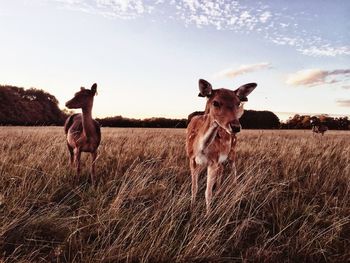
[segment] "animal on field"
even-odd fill
[[[312,128],[313,135],[314,134],[319,133],[321,133],[323,137],[324,134],[328,129],[329,128],[316,117],[312,117],[310,121]]]
[[[223,163],[229,158],[234,164],[235,160],[236,135],[241,129],[239,118],[244,114],[243,102],[247,101],[247,97],[256,87],[257,83],[249,83],[242,86],[235,90],[223,89],[213,89],[211,84],[205,80],[199,79],[199,96],[207,98],[206,107],[204,113],[199,112],[189,115],[189,123],[187,128],[186,143],[187,154],[189,158],[192,181],[192,190],[191,205],[194,205],[198,189],[198,178],[201,172],[207,169],[207,182],[205,194],[207,212],[209,214],[212,197],[212,190],[215,182],[220,189],[222,178]]]
[[[82,87],[74,96],[74,97],[65,104],[68,109],[82,109],[82,113],[70,115],[65,122],[64,128],[66,136],[68,149],[70,154],[70,162],[71,166],[75,165],[78,177],[80,175],[81,169],[81,153],[86,152],[90,153],[92,158],[91,171],[91,180],[94,184],[95,174],[95,163],[97,156],[97,152],[101,139],[101,132],[99,123],[92,118],[92,110],[94,97],[97,93],[97,85],[96,83],[92,85],[91,89],[86,89]]]

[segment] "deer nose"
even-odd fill
[[[235,123],[230,123],[230,126],[233,133],[237,133],[240,132],[241,127],[239,127],[241,126]]]
[[[65,105],[65,106],[69,108],[71,104],[71,100],[70,100],[66,102]]]

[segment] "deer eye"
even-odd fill
[[[217,101],[213,101],[213,106],[219,108],[220,107],[220,103]]]

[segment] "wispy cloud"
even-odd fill
[[[188,25],[193,24],[199,27],[208,26],[216,28],[218,30],[232,30],[236,31],[247,30],[247,32],[253,30],[260,24],[264,24],[268,22],[272,16],[270,12],[266,11],[265,8],[257,9],[254,11],[243,5],[237,1],[230,1],[218,0],[214,1],[204,0],[182,0],[178,1],[172,1],[171,4],[175,6],[178,19],[183,20]]]
[[[339,106],[344,107],[350,107],[350,99],[338,99],[336,102]]]
[[[295,73],[289,75],[286,81],[287,84],[291,85],[295,85],[314,86],[328,84],[332,84],[344,81],[350,76],[350,69],[342,69],[334,70],[328,71],[330,70],[312,69],[305,69],[307,70],[302,70]]]
[[[102,15],[109,18],[128,19],[133,19],[154,13],[163,15],[162,19],[175,19],[181,21],[187,26],[193,25],[199,28],[210,27],[220,30],[224,30],[249,34],[250,33],[259,34],[263,38],[277,45],[286,45],[307,56],[329,56],[350,55],[350,45],[343,43],[335,42],[322,37],[321,33],[317,31],[311,32],[303,27],[301,23],[305,20],[305,14],[291,14],[286,8],[282,9],[278,9],[274,6],[270,6],[261,2],[254,2],[254,9],[245,2],[234,0],[230,1],[224,0],[171,0],[167,1],[163,0],[55,0],[55,2],[66,8]]]
[[[331,44],[324,44],[326,45],[316,46],[315,45],[308,47],[302,47],[298,48],[298,52],[299,51],[305,55],[316,56],[329,56],[346,55],[350,55],[350,47],[348,46],[343,46],[333,47],[329,45]]]
[[[259,63],[246,65],[242,65],[237,68],[231,68],[225,69],[221,71],[214,74],[214,77],[217,78],[234,78],[240,75],[256,71],[269,68],[270,67],[270,63],[264,62],[263,63]]]
[[[219,30],[227,30],[236,32],[261,34],[259,35],[277,45],[284,45],[292,47],[302,54],[310,56],[327,56],[350,55],[350,46],[342,44],[336,43],[323,38],[319,33],[311,32],[302,28],[300,21],[305,20],[305,14],[291,14],[285,9],[280,10],[260,2],[256,2],[254,8],[249,7],[240,1],[234,1],[216,0],[212,1],[206,0],[182,0],[178,1],[172,1],[176,6],[179,19],[183,20],[187,24],[193,24],[200,28],[206,26],[213,27]]]
[[[151,13],[156,5],[161,3],[161,1],[150,1],[150,3],[146,3],[146,1],[140,0],[83,0],[56,0],[54,1],[60,4],[65,8],[73,10],[80,11],[88,13],[101,15],[109,18],[128,19],[134,19],[143,15]]]
[[[271,14],[269,11],[266,11],[262,13],[259,18],[260,22],[265,23],[270,19],[272,15]]]

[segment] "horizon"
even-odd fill
[[[287,120],[292,118],[296,115],[305,116],[317,116],[317,117],[321,116],[325,116],[335,118],[346,117],[350,117],[350,115],[334,114],[323,113],[319,113],[287,112],[277,112],[269,111],[276,115],[281,123],[285,123]],[[181,116],[177,118],[161,116],[161,115],[142,118],[143,117],[140,118],[132,116],[114,115],[106,115],[108,116],[97,117],[95,118],[102,119],[107,118],[120,117],[130,119],[135,119],[142,120],[156,118],[178,119],[187,119],[187,116]],[[69,111],[67,112],[80,113],[82,109],[71,109],[59,107],[59,108],[62,112],[65,110]],[[19,87],[5,84],[7,85],[0,84],[0,88],[3,86],[8,86],[13,87],[22,88],[24,87]],[[37,89],[38,88],[32,87],[29,88]],[[38,89],[47,92],[49,92],[48,91],[40,89]],[[58,106],[61,104],[58,100]],[[50,94],[56,97],[54,94],[48,93]],[[27,87],[23,89],[27,90]]]
[[[192,112],[204,109],[205,100],[198,97],[198,79],[203,78],[211,82],[214,88],[235,89],[248,82],[256,82],[259,87],[250,95],[244,109],[272,111],[283,121],[296,114],[340,116],[349,116],[350,102],[350,33],[347,29],[350,25],[347,15],[350,10],[350,1],[321,2],[315,1],[306,2],[296,1],[287,5],[277,1],[244,2],[219,0],[211,1],[184,0],[167,2],[163,1],[120,0],[116,1],[84,0],[36,0],[30,1],[16,0],[0,4],[0,22],[8,26],[0,28],[4,40],[0,54],[2,58],[0,84],[28,88],[33,87],[47,91],[57,98],[62,110],[65,101],[69,100],[81,86],[88,88],[96,81],[99,95],[95,98],[93,116],[100,118],[120,115],[124,117],[141,119],[154,117],[183,118]]]

